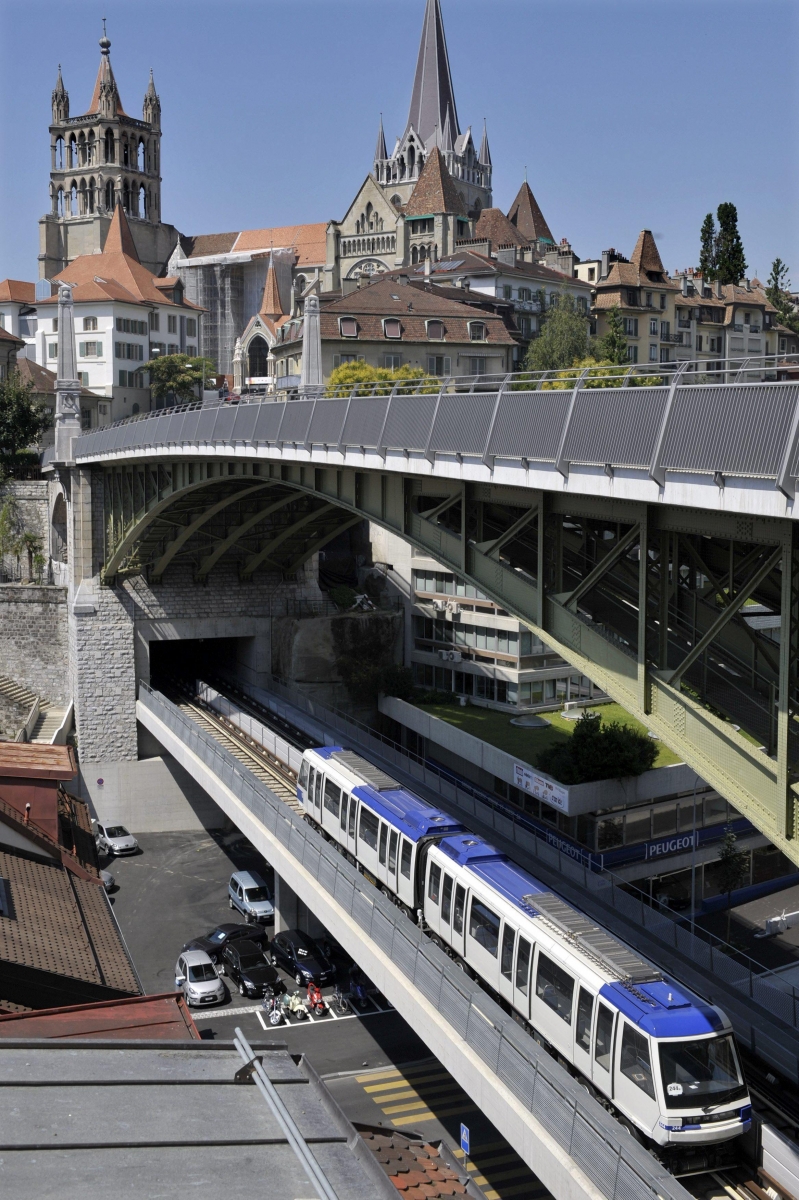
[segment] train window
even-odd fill
[[[377,839],[379,822],[377,817],[361,805],[360,813],[359,834],[360,839],[368,846],[374,850],[377,848]]]
[[[607,1071],[611,1070],[611,1059],[614,1013],[603,1004],[599,1002],[596,1028],[594,1058],[598,1065]]]
[[[324,777],[321,771],[317,770],[315,782],[314,799],[315,807],[321,811],[322,798],[322,794],[324,783]]]
[[[316,773],[315,767],[310,767],[308,790],[307,796],[310,804],[314,804],[314,788]]]
[[[300,771],[299,780],[299,786],[304,790],[307,786],[309,771],[309,764],[307,760],[303,760]]]
[[[348,835],[353,838],[356,836],[357,799],[353,796],[350,797],[349,812],[349,818]]]
[[[562,1019],[568,1024],[572,1023],[572,1006],[575,981],[566,971],[544,954],[540,952],[536,980],[536,995]]]
[[[518,990],[526,996],[528,992],[530,969],[532,954],[532,948],[530,943],[525,938],[520,937],[518,946],[515,977],[515,985]]]
[[[402,875],[407,879],[411,879],[412,843],[403,837],[401,849],[400,870]]]
[[[387,832],[387,828],[386,824],[381,822],[380,828],[379,847],[379,863],[385,866],[386,862]]]
[[[500,965],[502,975],[508,980],[512,980],[513,959],[516,931],[507,925],[504,926],[502,940],[502,947]]]
[[[442,891],[441,912],[441,920],[450,923],[453,881],[452,877],[445,873],[443,881]]]
[[[454,906],[453,911],[453,931],[458,934],[463,934],[463,925],[465,905],[465,891],[464,887],[460,885],[456,885]]]
[[[343,791],[341,795],[340,826],[342,832],[346,832],[347,824],[347,810],[349,798]]]
[[[439,901],[441,873],[440,867],[436,863],[431,863],[430,868],[428,884],[428,897],[432,903],[438,905]]]
[[[341,789],[330,780],[328,779],[325,784],[324,795],[324,807],[335,817],[339,817],[339,812],[341,793]]]
[[[493,957],[497,956],[499,939],[500,919],[489,907],[473,895],[471,902],[470,910],[469,935]]]
[[[586,1052],[590,1052],[590,1041],[593,1010],[593,995],[581,987],[579,992],[576,1033],[576,1044]]]
[[[621,1072],[650,1097],[654,1100],[655,1094],[652,1073],[649,1045],[646,1037],[635,1029],[625,1021],[622,1039],[620,1066]]]
[[[398,839],[398,833],[395,831],[391,831],[389,842],[388,863],[388,870],[393,873],[396,872],[397,849]]]

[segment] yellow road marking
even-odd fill
[[[474,1147],[471,1153],[477,1154],[498,1149],[508,1149],[508,1142],[504,1140],[498,1140],[493,1142],[487,1143]],[[464,1158],[464,1151],[458,1147],[452,1151],[457,1158]]]
[[[400,1075],[389,1082],[385,1082],[364,1087],[364,1091],[369,1094],[385,1090],[389,1090],[393,1087],[397,1086],[400,1081],[406,1078]],[[451,1078],[448,1072],[444,1071],[419,1077],[411,1081],[406,1081],[417,1085],[435,1080]]]
[[[384,1113],[388,1115],[405,1111],[410,1111],[414,1109],[428,1109],[429,1106],[425,1100],[417,1100],[405,1104],[395,1105],[383,1108]]]
[[[536,1178],[525,1164],[520,1163],[518,1168],[494,1174],[492,1172],[490,1180],[483,1175],[474,1177],[474,1181],[479,1185],[487,1184],[494,1186],[500,1182],[527,1176],[529,1185]]]
[[[461,1112],[465,1113],[479,1110],[477,1105],[461,1106],[450,1109],[440,1110],[436,1113],[431,1112],[427,1115],[421,1117],[416,1114],[412,1114],[406,1119],[411,1119],[415,1122],[419,1120],[433,1120],[442,1117],[456,1115]],[[395,1125],[401,1125],[407,1122],[401,1119],[394,1119],[392,1123]]]
[[[417,1090],[409,1087],[400,1091],[387,1094],[377,1097],[372,1097],[376,1104],[381,1105],[385,1102],[417,1096],[431,1096],[440,1094],[440,1100],[449,1095],[454,1099],[460,1092],[456,1084],[447,1083],[432,1087],[421,1087]]]
[[[410,1068],[403,1072],[396,1068],[380,1072],[372,1072],[355,1077],[357,1082],[364,1083],[375,1080],[395,1078],[414,1075],[433,1069],[433,1064],[430,1063],[413,1068]]]

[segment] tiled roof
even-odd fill
[[[101,60],[90,105],[85,115],[93,114],[99,112],[101,87],[104,82],[111,84],[116,94],[116,104],[117,114],[126,115],[123,108],[108,54],[103,53]]]
[[[234,247],[235,252],[286,248],[294,249],[297,256],[297,266],[323,265],[326,259],[326,222],[311,224],[240,231]]]
[[[631,263],[641,272],[646,272],[663,275],[664,269],[654,238],[650,230],[642,230],[640,234],[631,258]]]
[[[406,217],[445,213],[466,216],[466,209],[438,148],[432,148],[404,211]]]
[[[74,778],[77,772],[73,749],[68,746],[54,746],[47,744],[1,742],[0,747],[0,776],[28,777],[67,780]]]
[[[7,330],[0,328],[0,339],[4,342],[11,342],[18,346],[24,345],[24,339],[22,339]]]
[[[270,257],[259,315],[273,322],[283,315],[283,310],[279,292],[276,273],[273,262]]]
[[[474,231],[474,238],[485,238],[491,241],[493,247],[509,245],[528,246],[529,242],[510,221],[499,208],[485,208],[481,212]]]
[[[519,191],[508,213],[508,219],[517,228],[521,235],[531,242],[541,238],[548,239],[554,242],[553,236],[537,202],[526,180]]]
[[[359,1131],[367,1146],[372,1152],[404,1200],[446,1200],[454,1196],[467,1195],[467,1188],[460,1180],[459,1173],[446,1165],[436,1146],[412,1140],[398,1132],[384,1134],[361,1127]]]
[[[14,301],[29,304],[35,302],[35,284],[25,281],[6,279],[0,282],[0,301]]]
[[[219,255],[229,253],[232,249],[239,235],[239,231],[233,232],[191,236],[185,236],[181,238],[181,245],[186,257],[191,258]]]

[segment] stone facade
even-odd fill
[[[63,705],[70,700],[67,595],[66,588],[49,586],[5,584],[0,586],[0,672],[52,702]]]
[[[29,533],[38,538],[44,555],[48,558],[50,553],[49,486],[45,481],[11,481],[0,489],[0,508],[9,503],[12,510],[11,516],[15,534]],[[8,552],[0,558],[0,581],[27,581],[31,578],[30,565],[27,554],[23,547],[19,553]]]

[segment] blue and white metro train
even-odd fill
[[[619,1113],[624,1123],[661,1147],[724,1142],[750,1129],[751,1105],[731,1024],[724,1013],[671,980],[446,813],[432,807],[360,756],[343,748],[325,747],[305,751],[296,792],[309,821],[320,829],[438,943],[502,999],[554,1053],[586,1080],[604,1103]]]

